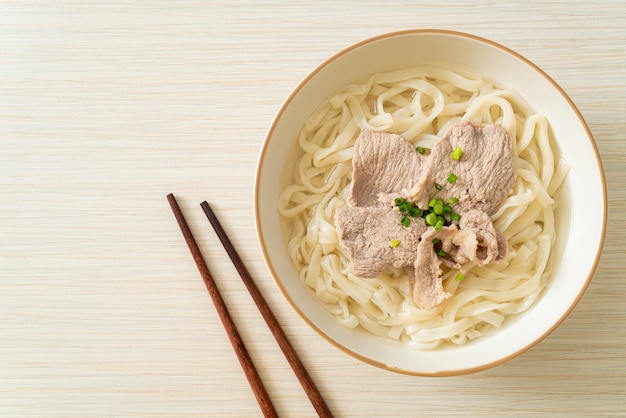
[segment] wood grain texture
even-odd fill
[[[626,159],[626,12],[621,1],[469,2],[408,2],[319,1],[309,5],[297,1],[191,2],[72,1],[3,1],[0,10],[0,416],[193,416],[258,417],[259,409],[163,196],[175,193],[280,416],[316,416],[313,409],[259,313],[203,215],[198,203],[208,199],[301,359],[336,416],[621,416],[626,414],[626,311],[624,307],[626,259],[626,187],[621,176]],[[468,376],[444,378],[417,378],[380,370],[345,355],[309,329],[285,301],[266,271],[256,239],[252,214],[252,187],[258,151],[274,114],[290,91],[314,66],[342,48],[367,37],[394,30],[426,27],[460,30],[489,38],[514,49],[540,66],[566,90],[588,121],[603,159],[609,190],[609,229],[599,269],[581,303],[554,334],[527,353],[499,367]]]

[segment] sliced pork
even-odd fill
[[[432,242],[434,249],[439,252],[441,260],[443,263],[452,268],[460,268],[462,264],[475,260],[478,248],[478,241],[475,231],[468,229],[460,229],[454,224],[450,226],[442,227],[438,232],[435,228],[431,228],[422,235],[422,241],[428,241]]]
[[[505,257],[507,250],[507,241],[494,227],[488,215],[484,211],[472,210],[465,213],[458,226],[454,225],[443,227],[438,231],[434,228],[428,228],[422,235],[418,245],[415,263],[415,277],[412,277],[414,302],[420,307],[426,309],[435,307],[449,296],[443,289],[440,266],[444,264],[451,268],[461,269],[463,264],[470,262],[480,265],[484,265],[499,261]]]
[[[441,277],[441,264],[457,269],[467,262],[483,265],[499,261],[507,254],[507,240],[492,224],[490,216],[498,210],[512,190],[515,180],[511,153],[512,141],[506,129],[495,125],[476,125],[470,122],[461,122],[450,129],[434,146],[429,155],[425,156],[416,152],[413,146],[398,135],[363,131],[356,140],[353,162],[353,177],[347,207],[336,210],[335,224],[340,242],[350,257],[354,273],[365,278],[376,277],[390,267],[405,268],[409,273],[415,304],[426,309],[434,307],[450,296],[443,289]],[[400,222],[406,216],[394,203],[394,197],[401,197],[427,212],[432,199],[455,203],[450,205],[460,218],[447,215],[445,224],[427,226],[423,217],[411,213],[410,222]],[[460,158],[452,157],[455,148],[459,150]]]
[[[362,131],[355,143],[353,161],[353,178],[348,203],[356,207],[380,206],[384,203],[378,199],[380,194],[398,193],[404,189],[411,189],[417,184],[422,175],[423,168],[427,160],[425,156],[416,152],[414,147],[398,135],[382,132]]]
[[[496,230],[490,218],[485,211],[472,210],[464,212],[459,223],[461,230],[472,231],[476,237],[477,245],[475,257],[471,261],[480,265],[487,265],[504,259],[508,251],[508,244],[505,238],[500,232]]]
[[[498,125],[477,125],[467,121],[455,125],[434,145],[426,165],[423,169],[424,174],[412,190],[408,192],[406,198],[415,201],[420,208],[426,208],[431,198],[442,198],[446,200],[453,198],[459,199],[455,209],[460,213],[470,210],[480,210],[492,215],[498,210],[512,190],[516,178],[511,155],[512,142],[507,130]],[[457,147],[462,153],[458,161],[450,157]],[[452,182],[447,180],[453,174],[456,179]]]
[[[444,291],[441,276],[441,261],[434,250],[434,244],[432,238],[423,238],[417,247],[414,264],[415,270],[415,277],[411,279],[413,299],[417,306],[424,309],[429,309],[435,307],[446,299],[452,295],[448,292]]]
[[[415,252],[420,238],[427,228],[422,218],[417,218],[406,228],[400,222],[401,216],[397,209],[392,207],[345,207],[337,210],[335,216],[336,229],[341,241],[342,246],[348,251],[353,264],[353,272],[357,275],[367,278],[376,277],[389,267],[399,268],[413,265],[415,260]]]

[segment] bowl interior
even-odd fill
[[[446,375],[472,372],[498,364],[521,353],[540,341],[562,322],[579,300],[586,289],[598,263],[606,227],[606,189],[600,158],[591,134],[581,115],[566,94],[550,77],[523,57],[493,42],[470,35],[455,32],[432,30],[416,30],[383,35],[352,46],[325,61],[300,83],[283,104],[270,127],[260,155],[256,174],[254,203],[258,238],[268,267],[284,296],[305,321],[336,346],[359,359],[383,368],[414,375]],[[554,264],[554,274],[539,300],[530,309],[495,332],[465,345],[428,351],[415,351],[403,345],[362,332],[344,328],[322,307],[300,281],[287,253],[277,206],[280,191],[291,181],[296,139],[306,117],[331,94],[350,83],[362,81],[374,73],[390,71],[417,65],[437,66],[483,77],[501,88],[510,88],[520,93],[536,112],[544,114],[550,122],[561,157],[571,163],[571,170],[560,192],[557,219],[558,240],[551,259]]]

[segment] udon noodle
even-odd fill
[[[497,88],[485,80],[438,68],[415,67],[393,72],[376,74],[362,83],[347,86],[322,103],[306,120],[298,138],[301,155],[295,165],[294,182],[282,191],[278,206],[289,231],[287,246],[291,259],[300,273],[300,278],[325,308],[346,328],[360,327],[373,334],[401,341],[418,349],[431,349],[444,344],[461,344],[485,335],[490,329],[501,327],[506,318],[527,310],[539,296],[550,275],[549,257],[556,236],[554,212],[556,206],[555,193],[566,176],[567,164],[559,160],[551,140],[551,130],[545,117],[535,113],[516,91]],[[510,246],[506,260],[487,266],[464,265],[465,279],[460,282],[454,279],[457,271],[443,270],[444,289],[454,295],[433,309],[425,310],[414,306],[405,271],[392,268],[372,280],[353,275],[349,257],[339,244],[334,225],[334,211],[345,205],[351,179],[353,146],[361,130],[385,131],[398,134],[416,146],[431,148],[450,126],[462,120],[503,125],[513,140],[513,162],[517,177],[513,192],[492,219],[495,227],[504,234]]]

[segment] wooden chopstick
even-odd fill
[[[193,235],[177,202],[173,194],[168,194],[167,198],[173,211],[177,221],[208,291],[212,299],[218,314],[225,329],[232,345],[260,407],[265,417],[279,417],[266,390],[232,318],[205,261]]]
[[[214,212],[205,200],[201,206],[244,283],[277,342],[316,411],[320,417],[331,417],[333,416],[329,408],[287,337],[262,295],[226,233],[222,227]]]

